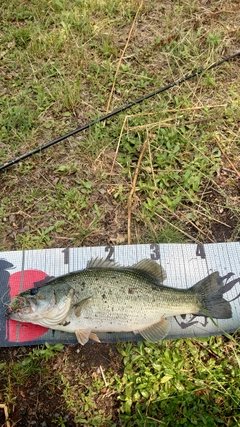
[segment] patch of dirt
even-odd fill
[[[221,168],[214,179],[213,183],[208,183],[205,188],[202,194],[202,201],[209,210],[210,215],[200,222],[193,224],[189,229],[190,234],[197,237],[196,231],[199,226],[205,234],[205,243],[211,242],[217,242],[240,241],[239,226],[239,216],[238,209],[240,197],[240,179],[233,171],[229,169],[227,163],[226,166]]]
[[[5,408],[1,408],[0,406],[0,426],[4,426],[5,424],[6,419],[4,409]]]
[[[78,345],[73,345],[65,346],[64,350],[46,363],[48,372],[46,375],[36,374],[36,372],[29,376],[23,384],[18,384],[18,379],[10,386],[9,395],[13,397],[10,407],[10,414],[11,426],[24,427],[32,426],[37,427],[47,427],[59,425],[63,425],[66,427],[81,426],[74,421],[74,415],[68,408],[65,400],[63,396],[63,386],[59,381],[59,386],[56,382],[55,375],[56,371],[63,373],[66,380],[72,387],[78,386],[79,376],[82,376],[82,381],[85,387],[91,387],[92,379],[98,377],[101,379],[106,378],[109,371],[113,371],[120,374],[122,370],[121,358],[114,344],[87,344],[83,347]],[[102,410],[104,418],[112,415],[112,422],[118,422],[117,418],[119,403],[118,404],[116,393],[108,387],[107,381],[106,384],[93,398],[98,410]],[[16,347],[11,349],[3,348],[0,355],[0,363],[5,362],[9,364],[13,362],[19,362],[27,358],[28,352],[33,348]],[[0,396],[6,384],[0,382]],[[81,400],[78,405],[81,407]]]

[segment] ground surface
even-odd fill
[[[0,185],[0,247],[1,251],[53,247],[108,245],[153,242],[206,242],[235,241],[240,239],[240,145],[239,140],[240,118],[239,58],[172,89],[108,121],[89,130],[1,172]],[[240,6],[238,1],[141,1],[133,0],[41,1],[19,1],[2,1],[1,57],[2,65],[0,73],[2,106],[1,119],[0,160],[4,163],[105,113],[108,103],[111,110],[240,50]],[[113,388],[110,379],[123,374],[127,355],[114,345],[88,344],[84,347],[68,346],[48,359],[48,353],[33,353],[33,349],[23,348],[1,349],[0,358],[1,377],[0,395],[10,408],[11,426],[42,426],[121,425],[158,426],[163,413],[167,414],[160,425],[221,425],[238,426],[237,394],[233,406],[227,400],[230,394],[220,396],[208,418],[194,419],[194,414],[189,419],[182,403],[171,410],[180,417],[173,420],[159,401],[157,411],[147,393],[139,399],[134,390],[139,381],[130,379],[135,367],[122,382],[127,390],[123,406],[119,397],[121,387],[117,381]],[[230,347],[219,341],[215,346],[223,349],[221,355],[211,348],[203,350],[217,361],[230,357]],[[199,399],[198,413],[207,413],[202,389],[195,392]],[[144,375],[151,363],[151,348],[144,353],[146,364],[139,375]],[[225,372],[215,387],[221,390],[220,382],[229,376],[230,368]],[[195,371],[194,360],[201,351],[195,351],[189,372]],[[142,407],[130,406],[139,400]],[[231,410],[224,409],[224,398]],[[131,423],[131,416],[142,413]]]
[[[16,383],[11,392],[14,397],[13,403],[13,411],[11,415],[12,424],[21,427],[29,426],[44,427],[56,425],[61,425],[61,418],[63,426],[70,427],[75,426],[74,415],[74,411],[71,413],[62,394],[64,385],[51,383],[51,379],[57,371],[61,372],[65,377],[72,389],[79,387],[78,377],[82,377],[83,390],[88,388],[92,382],[92,378],[102,378],[102,372],[109,372],[113,371],[120,374],[123,369],[120,356],[116,349],[116,345],[104,344],[88,344],[83,347],[76,345],[72,345],[66,346],[63,353],[59,356],[54,357],[52,361],[47,361],[48,369],[48,373],[44,375],[41,371],[33,374],[21,384]],[[119,405],[116,399],[116,392],[110,389],[106,386],[102,386],[98,391],[94,397],[94,401],[98,409],[102,414],[101,419],[111,416],[113,420],[118,421],[118,409]],[[20,347],[12,349],[1,349],[0,362],[6,362],[11,365],[24,359],[27,355],[29,349]],[[80,399],[76,400],[74,405],[83,405]],[[5,387],[1,380],[0,388]]]

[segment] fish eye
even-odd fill
[[[38,293],[38,289],[34,288],[33,287],[30,291],[30,295],[36,295]]]

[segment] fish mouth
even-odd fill
[[[33,313],[35,305],[33,300],[29,298],[28,299],[20,296],[16,296],[18,297],[14,297],[9,306],[7,310],[7,317],[10,319],[19,319],[21,318],[21,314],[25,314],[24,315]]]
[[[7,312],[7,316],[6,314],[7,319],[11,320],[22,321],[22,313],[20,312],[10,312],[12,313]]]

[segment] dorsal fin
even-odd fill
[[[162,266],[159,265],[156,261],[149,259],[144,259],[142,260],[136,264],[133,265],[132,268],[144,271],[151,275],[156,277],[160,282],[161,283],[165,280],[167,276],[165,271]]]
[[[86,269],[93,269],[110,268],[119,268],[121,267],[120,264],[110,260],[98,257],[97,258],[93,258],[89,261],[88,261]]]
[[[87,264],[86,269],[99,269],[110,268],[133,269],[140,270],[149,274],[157,278],[161,284],[165,280],[167,276],[165,271],[162,266],[159,265],[156,261],[149,259],[144,259],[130,267],[122,267],[120,264],[110,260],[98,257],[94,258],[92,258]]]

